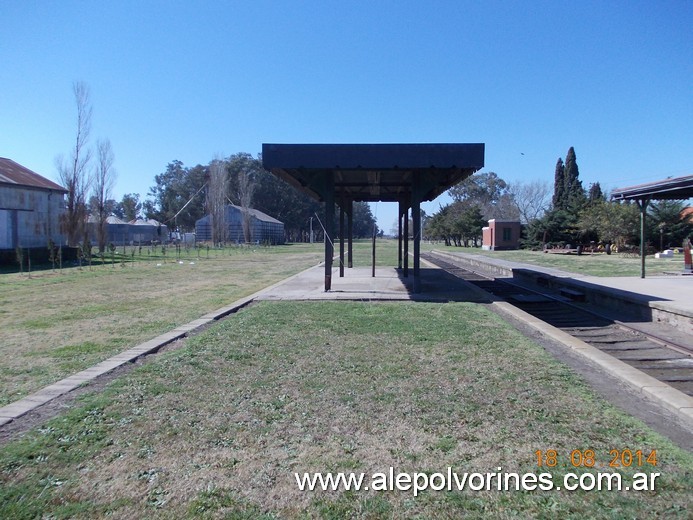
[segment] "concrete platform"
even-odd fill
[[[332,290],[324,291],[324,266],[316,266],[284,282],[264,291],[254,299],[259,300],[380,300],[384,301],[391,300],[433,301],[440,302],[455,301],[488,302],[487,298],[468,284],[440,269],[433,267],[424,267],[420,268],[421,292],[414,294],[412,290],[413,276],[411,268],[409,277],[404,277],[401,270],[394,268],[378,267],[373,278],[371,268],[358,267],[345,270],[345,277],[339,278],[339,268],[333,269],[332,280]]]
[[[644,279],[637,277],[599,277],[583,274],[571,273],[555,269],[509,261],[486,256],[435,249],[433,253],[452,260],[461,266],[492,274],[497,277],[511,279],[515,283],[535,284],[552,289],[558,292],[563,288],[583,292],[586,297],[585,302],[589,305],[594,305],[622,313],[634,322],[666,323],[688,335],[693,336],[693,276],[660,275],[648,277]]]

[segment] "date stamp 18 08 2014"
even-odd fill
[[[614,468],[635,467],[639,468],[651,466],[656,468],[657,464],[657,455],[656,450],[647,450],[615,449],[609,450],[607,455],[597,454],[593,449],[587,449],[583,450],[577,449],[572,450],[567,456],[553,449],[546,450],[536,450],[534,453],[536,457],[538,467],[546,467],[550,468],[558,466],[562,461],[562,457],[566,456],[565,462],[576,468],[581,467],[589,468],[594,467],[609,467]]]

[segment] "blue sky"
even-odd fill
[[[693,148],[693,1],[533,2],[507,1],[286,1],[190,2],[140,0],[131,2],[0,0],[0,153],[55,181],[55,156],[68,153],[74,137],[75,113],[72,84],[76,79],[89,84],[93,108],[92,138],[110,138],[118,174],[115,197],[134,191],[144,196],[168,163],[178,158],[187,166],[209,162],[216,154],[259,153],[263,142],[292,143],[485,142],[487,168],[511,183],[541,179],[552,182],[556,160],[574,145],[584,186],[597,181],[607,189],[693,173],[691,159]],[[374,205],[380,226],[388,232],[397,215],[393,204]],[[447,201],[444,196],[424,208],[430,213]]]

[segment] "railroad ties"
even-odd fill
[[[575,298],[571,295],[542,292],[514,284],[507,280],[493,278],[460,267],[437,256],[422,254],[423,258],[456,276],[467,281],[555,327],[659,380],[688,395],[693,397],[693,352],[689,347],[673,343],[639,331],[600,315],[574,303]]]

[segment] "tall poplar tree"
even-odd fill
[[[229,179],[226,161],[221,158],[221,156],[216,156],[210,163],[208,169],[207,191],[206,202],[207,210],[211,216],[212,228],[212,240],[214,244],[226,243],[228,239],[228,226],[226,220],[226,207],[228,195],[228,191]]]
[[[63,216],[62,227],[67,236],[68,245],[76,247],[82,237],[87,215],[86,200],[90,182],[88,167],[91,157],[91,152],[87,145],[91,128],[92,109],[90,99],[88,86],[82,82],[74,82],[73,87],[73,92],[77,109],[76,132],[70,157],[66,160],[62,155],[56,158],[56,165],[60,182],[67,190],[66,203],[66,211]]]
[[[107,221],[111,208],[108,203],[114,187],[116,179],[116,173],[113,168],[114,156],[109,139],[99,140],[97,144],[97,164],[93,174],[92,193],[92,200],[96,206],[92,208],[96,223],[97,228],[96,233],[99,251],[101,253],[105,252],[106,242],[108,237],[107,228]]]

